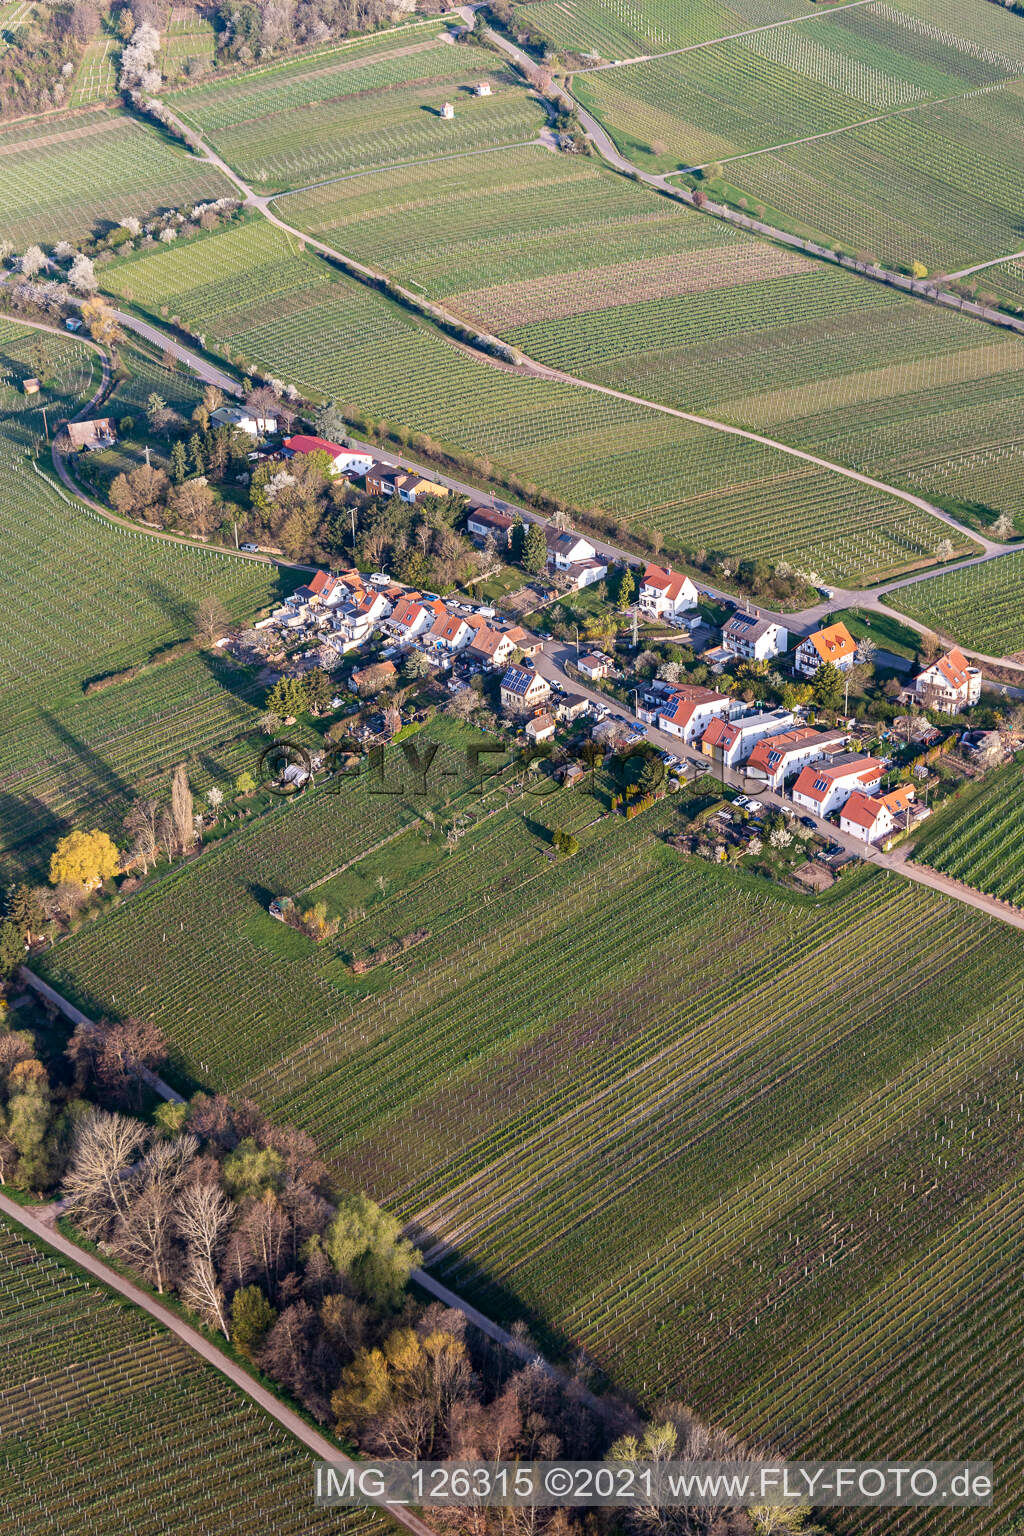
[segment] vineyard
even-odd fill
[[[981,784],[962,791],[958,799],[929,820],[915,842],[913,858],[981,890],[1024,907],[1024,804],[1021,797],[1021,763],[1016,761],[986,776]]]
[[[117,831],[132,787],[202,752],[207,776],[219,753],[251,731],[258,701],[250,679],[227,664],[196,653],[86,698],[82,688],[88,680],[144,661],[161,648],[190,636],[196,606],[205,595],[216,595],[236,620],[247,619],[301,579],[214,552],[181,547],[111,525],[84,507],[73,504],[25,456],[42,424],[13,387],[0,384],[0,404],[22,408],[3,421],[0,492],[0,535],[5,553],[0,651],[0,694],[6,723],[0,796],[0,850],[38,871],[67,824],[86,815]],[[37,335],[2,321],[0,359],[17,376],[29,370],[18,352],[39,344]],[[43,345],[67,355],[75,394],[91,383],[91,354],[70,339],[43,338]],[[55,418],[63,401],[55,386],[46,395]]]
[[[4,1478],[7,1528],[21,1536],[54,1536],[74,1529],[95,1536],[155,1536],[183,1526],[221,1536],[244,1529],[248,1536],[372,1536],[394,1530],[389,1520],[369,1511],[320,1511],[312,1505],[312,1456],[278,1424],[157,1323],[70,1264],[22,1235],[20,1228],[3,1217],[0,1224],[0,1465]]]
[[[1024,49],[1013,16],[983,0],[956,7],[888,5],[838,7],[798,23],[733,38],[724,26],[720,41],[684,53],[575,76],[578,98],[606,124],[625,154],[647,167],[665,170],[724,162],[726,180],[748,206],[766,205],[820,238],[871,254],[890,264],[922,260],[930,267],[948,269],[1016,249],[1016,178],[1024,111],[1017,86],[1024,71]]]
[[[889,594],[887,601],[890,606],[973,649],[996,657],[1024,652],[1024,554],[1022,550],[979,565],[944,573]]]
[[[450,45],[439,36],[403,30],[391,39],[392,49],[322,61],[321,57],[248,75],[233,83],[197,86],[174,95],[174,108],[185,121],[209,138],[238,173],[259,186],[287,187],[409,160],[457,154],[535,139],[546,118],[541,106],[523,90],[521,79],[489,53]],[[457,105],[454,120],[441,119],[441,105],[450,99]],[[492,94],[478,99],[472,90],[477,81],[488,81]]]
[[[219,172],[170,144],[153,129],[115,111],[91,113],[85,117],[51,117],[0,132],[0,207],[3,211],[1,232],[21,250],[31,242],[75,241],[110,227],[129,215],[147,217],[164,208],[192,206],[196,201],[224,196],[232,189]]]
[[[265,224],[250,222],[204,240],[201,269],[187,247],[137,255],[107,270],[106,286],[158,316],[178,315],[242,366],[258,365],[314,396],[351,402],[357,413],[426,435],[582,507],[605,509],[624,521],[660,528],[667,542],[784,559],[849,585],[930,562],[948,530],[926,514],[887,495],[750,442],[659,415],[640,405],[592,394],[568,384],[515,376],[469,358],[368,288],[333,274],[325,262],[298,251],[299,241]]]
[[[566,49],[585,56],[592,53],[607,59],[680,47],[751,27],[806,14],[805,0],[720,0],[698,0],[681,8],[667,0],[533,0],[516,6],[517,21],[543,35],[556,49]]]
[[[310,1129],[344,1175],[400,1211],[423,1241],[434,1272],[502,1316],[525,1315],[551,1348],[585,1348],[607,1374],[648,1403],[672,1397],[796,1453],[823,1454],[834,1444],[878,1449],[874,1407],[912,1370],[927,1411],[900,1427],[905,1454],[955,1454],[962,1423],[984,1415],[996,1453],[1012,1460],[995,1359],[1014,1350],[1013,1313],[989,1284],[988,1255],[1020,1215],[1013,1164],[1020,1133],[1024,966],[1012,931],[895,877],[867,873],[815,905],[679,857],[657,838],[676,816],[668,801],[636,822],[598,821],[591,797],[565,789],[529,804],[499,788],[470,808],[475,820],[453,853],[442,852],[414,825],[419,801],[368,795],[355,783],[345,795],[300,801],[203,856],[203,872],[186,868],[58,947],[47,960],[51,980],[96,1008],[154,1015],[171,1036],[181,1071],[253,1096],[281,1119]],[[250,876],[258,867],[265,891],[312,883],[349,922],[335,945],[283,951]],[[907,1342],[873,1361],[868,1387],[858,1330],[846,1338],[852,1363],[818,1346],[855,1313],[875,1314],[874,1341],[890,1328]],[[933,1272],[941,1309],[927,1356],[910,1310],[887,1316],[886,1302]],[[370,976],[353,977],[346,959],[420,928],[428,938]],[[582,846],[574,859],[552,865],[544,856],[544,826],[572,826]],[[953,1370],[960,1315],[969,1303],[974,1333],[969,1370]],[[456,778],[451,804],[431,800],[443,828],[469,804]],[[962,1238],[971,1230],[994,1235],[976,1256]],[[1001,1487],[1003,1514],[1021,1490]],[[126,979],[125,956],[147,955]]]

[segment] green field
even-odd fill
[[[164,208],[189,208],[196,202],[230,194],[232,189],[221,173],[165,140],[156,130],[113,110],[77,116],[46,117],[0,132],[0,232],[22,250],[31,242],[52,243],[64,239],[74,242],[111,227],[130,214],[145,218]]]
[[[1024,42],[1014,16],[985,0],[968,0],[956,7],[924,1],[913,9],[882,3],[822,10],[798,22],[731,38],[726,27],[716,42],[652,61],[576,74],[573,86],[581,102],[605,123],[624,152],[646,168],[662,170],[720,164],[735,197],[746,193],[817,236],[896,265],[921,259],[928,267],[946,270],[1020,248],[1016,172],[1024,130],[1020,77],[1024,71]]]
[[[890,606],[973,649],[995,657],[1024,653],[1024,550],[979,565],[941,574],[889,594],[886,600]]]
[[[647,1403],[680,1398],[708,1417],[793,1453],[879,1454],[898,1431],[904,1453],[954,1454],[966,1422],[983,1422],[987,1450],[1005,1466],[996,1511],[976,1516],[979,1531],[996,1531],[1020,1492],[1006,1379],[1019,1380],[1019,1281],[1015,1237],[1024,1209],[1016,1152],[1024,963],[1013,931],[898,878],[865,872],[817,904],[682,858],[659,840],[679,815],[669,800],[634,822],[594,820],[595,801],[574,790],[508,801],[502,789],[472,806],[461,779],[433,775],[427,801],[370,794],[366,782],[296,803],[213,850],[59,946],[46,959],[50,979],[94,1009],[154,1016],[172,1039],[178,1071],[255,1098],[279,1119],[310,1129],[345,1177],[387,1202],[413,1225],[436,1272],[501,1316],[525,1315],[551,1348],[585,1349],[614,1382]],[[310,885],[350,922],[334,944],[283,951],[265,908],[270,894]],[[468,807],[475,820],[453,853],[410,824],[425,804],[447,825]],[[420,928],[427,936],[392,964],[354,977],[346,961]],[[574,828],[582,849],[555,866],[545,856],[550,826]],[[442,762],[458,768],[454,727],[443,729]],[[880,1512],[857,1529],[891,1530]],[[973,1319],[970,1341],[959,1330],[964,1308]],[[913,1529],[941,1530],[932,1516]]]
[[[249,73],[236,80],[194,87],[173,95],[173,107],[186,122],[209,138],[239,175],[262,186],[286,187],[393,163],[457,154],[535,139],[546,118],[542,107],[524,91],[521,80],[492,53],[450,43],[434,28],[415,28],[378,41],[376,48],[304,59]],[[477,99],[471,87],[478,81],[488,81],[493,94]],[[440,106],[450,99],[457,109],[453,121],[440,118]]]
[[[158,1323],[2,1218],[0,1224],[0,1465],[5,1485],[6,1529],[21,1536],[54,1536],[72,1530],[95,1536],[151,1536],[185,1528],[218,1536],[244,1531],[250,1536],[371,1536],[398,1528],[371,1511],[320,1511],[313,1507],[313,1457],[272,1419]]]
[[[143,662],[162,647],[190,636],[195,608],[206,594],[216,594],[236,620],[249,618],[301,579],[214,552],[181,547],[112,525],[59,492],[54,480],[34,470],[26,452],[42,428],[39,410],[8,383],[0,385],[0,536],[3,546],[3,616],[0,625],[0,697],[7,727],[0,762],[0,852],[37,873],[67,825],[85,818],[117,831],[132,787],[158,777],[180,759],[192,762],[199,783],[223,759],[233,767],[238,742],[251,731],[261,696],[246,673],[204,655],[189,656],[87,697],[82,686],[90,679]],[[58,337],[44,342],[67,357],[71,376],[62,395],[56,382],[41,398],[49,404],[51,432],[64,408],[92,385],[91,354],[74,341]],[[28,373],[38,334],[0,320],[0,369],[13,380]]]
[[[948,530],[924,513],[879,492],[754,444],[563,383],[517,377],[470,358],[379,295],[336,274],[320,259],[297,253],[299,242],[265,224],[250,222],[203,241],[201,265],[188,247],[135,256],[107,270],[105,285],[158,317],[174,314],[243,366],[258,365],[311,394],[351,403],[359,414],[425,434],[581,507],[605,509],[623,521],[660,527],[667,546],[684,544],[785,558],[849,585],[929,561]]]
[[[927,821],[914,842],[913,858],[946,874],[1018,906],[1024,906],[1024,797],[1022,793],[1022,763],[1018,760],[986,775],[981,783],[962,790],[956,800]]]

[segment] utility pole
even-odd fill
[[[356,514],[355,509],[353,506],[350,510],[351,528],[352,550],[352,559],[353,567],[356,567]]]
[[[575,646],[577,663],[579,658],[579,627],[577,623],[574,627],[575,631]]]
[[[42,409],[42,413],[44,425],[44,430],[47,443],[50,441],[49,436],[48,425],[45,405]]]
[[[233,520],[233,526],[234,538],[236,550],[239,548],[239,544],[237,524],[237,520]]]

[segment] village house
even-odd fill
[[[529,719],[524,728],[526,736],[533,741],[538,742],[552,739],[555,733],[556,721],[550,713],[542,712]]]
[[[421,497],[428,496],[447,498],[450,494],[448,488],[415,472],[406,471],[400,467],[378,462],[366,471],[365,488],[368,494],[386,496],[396,495],[409,504],[415,504]]]
[[[231,405],[222,405],[211,412],[210,421],[216,426],[227,426],[242,431],[254,439],[277,432],[277,417],[254,415],[242,407]]]
[[[821,817],[825,817],[842,808],[853,793],[859,791],[871,796],[880,787],[885,765],[879,760],[865,755],[846,753],[804,768],[795,782],[792,793],[793,801]]]
[[[516,644],[509,631],[496,631],[485,624],[482,628],[477,629],[468,647],[467,654],[483,662],[490,667],[504,666],[517,648]]]
[[[466,530],[471,537],[483,544],[490,535],[498,547],[507,549],[509,545],[514,521],[512,517],[494,510],[483,508],[472,509],[467,517]]]
[[[689,743],[701,737],[716,716],[727,718],[735,707],[734,701],[727,696],[701,686],[683,685],[674,688],[665,703],[658,707],[656,724],[660,729]]]
[[[408,641],[420,636],[430,629],[436,619],[446,611],[440,599],[426,600],[414,592],[405,595],[398,600],[384,627],[399,640]]]
[[[910,785],[901,785],[895,791],[875,798],[857,789],[850,795],[840,812],[840,829],[853,837],[870,844],[881,844],[894,833],[909,826],[915,798],[914,788]]]
[[[378,692],[385,688],[392,687],[397,679],[397,671],[392,661],[387,661],[371,664],[363,668],[354,670],[351,675],[351,685],[359,692]]]
[[[981,696],[982,674],[980,669],[970,665],[958,646],[954,648],[920,671],[905,693],[923,707],[953,714],[976,704]]]
[[[474,87],[474,94],[478,97],[486,97],[491,96],[492,92],[491,84],[487,81],[480,81]]]
[[[695,607],[698,601],[698,589],[689,577],[649,563],[645,569],[638,596],[638,605],[641,612],[646,618],[662,618],[679,614]]]
[[[500,700],[503,708],[513,713],[526,713],[538,706],[546,703],[550,696],[551,690],[546,680],[532,668],[510,666],[502,678],[500,686]]]
[[[67,422],[66,429],[71,447],[74,451],[89,451],[103,449],[114,445],[116,441],[116,432],[112,422],[108,417],[78,422]]]
[[[746,763],[747,774],[763,778],[767,788],[780,790],[792,776],[809,764],[842,750],[848,740],[848,732],[844,730],[818,731],[808,726],[798,726],[760,739],[755,745]]]
[[[587,713],[591,707],[590,701],[582,695],[568,693],[560,697],[556,705],[556,713],[559,720],[564,723],[571,723]]]
[[[560,530],[549,526],[545,530],[548,566],[566,579],[577,591],[604,578],[608,570],[608,561],[597,556],[595,545],[572,530]]]
[[[788,631],[784,626],[773,620],[761,618],[756,610],[752,613],[739,610],[728,619],[722,629],[722,643],[732,654],[749,660],[766,661],[784,652],[788,644]]]
[[[607,677],[613,669],[613,660],[602,652],[594,652],[580,657],[576,664],[578,671],[591,681],[596,681]]]
[[[856,645],[843,622],[837,622],[806,637],[797,647],[794,658],[795,671],[805,676],[813,677],[823,663],[830,662],[844,672],[854,665],[856,657]]]
[[[370,455],[347,449],[336,443],[317,436],[300,434],[285,439],[283,447],[286,458],[324,451],[329,457],[331,474],[362,476],[374,462]]]
[[[730,768],[745,762],[758,742],[765,737],[776,735],[792,723],[794,715],[784,709],[729,720],[723,717],[715,717],[700,740],[702,754]]]
[[[515,648],[521,652],[524,656],[532,658],[542,650],[544,644],[539,637],[518,625],[514,625],[507,632],[508,637],[514,642]]]
[[[474,637],[475,629],[463,616],[442,610],[435,619],[430,629],[424,634],[423,641],[424,645],[442,652],[453,654],[466,648]]]

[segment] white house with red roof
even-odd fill
[[[365,474],[374,462],[372,455],[351,450],[329,440],[313,435],[298,434],[284,440],[284,453],[288,457],[322,451],[328,453],[332,473],[343,473],[357,476]]]
[[[664,703],[658,706],[657,724],[660,729],[689,743],[701,738],[715,718],[727,718],[736,706],[731,698],[701,686],[693,685],[682,685],[673,689],[672,693]]]
[[[514,523],[513,517],[493,509],[483,508],[473,508],[467,516],[466,529],[469,535],[481,542],[485,541],[489,536],[494,538],[496,545],[500,548],[508,548]]]
[[[578,671],[592,681],[600,680],[608,676],[613,669],[613,663],[611,658],[602,652],[593,652],[580,657],[576,664]]]
[[[829,662],[844,672],[854,665],[856,657],[856,644],[845,625],[841,621],[814,632],[805,638],[796,649],[794,660],[795,671],[812,678],[824,663]]]
[[[416,591],[399,598],[385,624],[385,628],[399,640],[406,641],[416,638],[429,630],[440,613],[445,613],[444,604],[439,600],[425,600]]]
[[[895,832],[908,826],[915,797],[913,785],[901,785],[894,792],[875,797],[856,789],[849,797],[840,812],[840,829],[853,837],[870,844],[882,843]]]
[[[852,754],[841,755],[804,768],[795,782],[792,793],[793,801],[821,817],[825,817],[842,808],[853,793],[858,791],[871,796],[879,789],[885,768],[880,760],[864,755]]]
[[[424,643],[430,647],[448,653],[455,653],[464,649],[469,645],[476,631],[463,616],[443,610],[435,618],[431,627],[424,635]]]
[[[691,609],[697,605],[699,595],[696,586],[689,577],[649,563],[645,569],[638,596],[638,606],[644,616],[650,618],[673,616]]]
[[[785,710],[777,710],[728,720],[721,716],[714,718],[700,740],[702,754],[733,768],[747,760],[759,740],[785,730],[793,722],[792,712]]]
[[[981,697],[982,674],[979,668],[970,665],[960,649],[954,646],[950,651],[922,669],[908,689],[923,707],[954,714],[977,703]]]
[[[754,746],[746,763],[746,773],[764,779],[766,787],[776,790],[781,789],[791,777],[809,764],[842,750],[848,739],[848,732],[844,730],[820,732],[809,726],[794,726],[787,730],[761,738]]]

